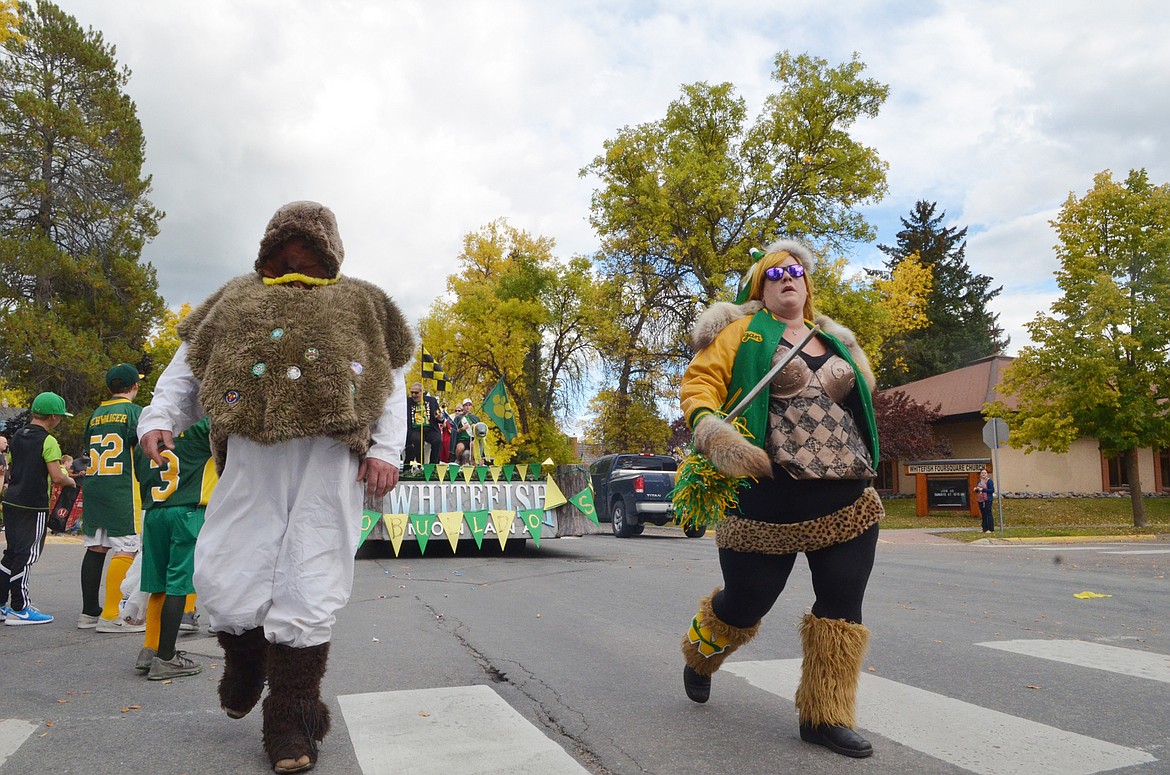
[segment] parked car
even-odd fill
[[[590,475],[594,492],[594,502],[599,521],[610,521],[614,536],[626,538],[642,533],[647,523],[661,526],[673,520],[674,515],[670,495],[675,483],[677,461],[669,455],[624,453],[603,456],[590,466]],[[704,535],[705,527],[687,531],[688,538]]]

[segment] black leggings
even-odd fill
[[[862,623],[862,604],[867,583],[873,566],[879,527],[876,523],[862,534],[846,542],[807,553],[815,599],[812,609],[813,616]],[[713,599],[713,611],[720,620],[735,627],[751,627],[772,608],[784,588],[795,562],[796,554],[774,555],[719,549],[719,556],[725,588]]]

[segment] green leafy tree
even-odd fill
[[[163,310],[153,267],[139,262],[143,244],[156,235],[161,214],[149,203],[150,179],[141,177],[145,145],[135,106],[124,91],[130,75],[97,31],[81,29],[75,19],[48,2],[20,6],[19,38],[6,39],[0,63],[0,341],[0,373],[9,384],[31,394],[50,389],[62,394],[71,410],[82,415],[105,395],[104,372],[117,361],[149,366],[143,359],[146,337]],[[63,429],[64,440],[73,443],[83,420],[75,420]]]
[[[941,226],[946,212],[936,214],[937,204],[918,201],[908,218],[901,218],[902,227],[895,246],[878,245],[887,256],[885,278],[889,278],[902,262],[912,256],[931,269],[932,282],[924,313],[929,325],[902,331],[889,337],[883,344],[882,362],[890,366],[884,375],[890,384],[899,385],[950,371],[979,358],[1000,352],[1009,344],[998,322],[998,314],[990,312],[986,305],[1001,292],[1003,286],[991,288],[991,277],[972,272],[965,259],[967,229]]]
[[[457,386],[459,399],[467,395],[477,404],[502,377],[512,401],[519,433],[510,443],[497,439],[497,460],[504,462],[539,462],[551,456],[557,463],[572,460],[571,446],[558,425],[576,398],[586,370],[600,320],[599,299],[589,260],[578,257],[562,263],[553,256],[554,241],[516,229],[501,219],[465,236],[460,272],[448,278],[449,299],[438,299],[420,325],[421,340]]]
[[[619,452],[642,452],[660,454],[667,452],[672,435],[671,427],[662,415],[657,405],[658,391],[650,384],[640,379],[634,385],[630,395],[623,395],[610,388],[600,390],[592,400],[589,407],[594,416],[586,430],[586,435],[592,443],[599,444],[603,453]]]
[[[1064,453],[1079,436],[1098,438],[1103,453],[1124,456],[1135,526],[1147,526],[1136,450],[1170,445],[1170,414],[1165,406],[1170,384],[1170,319],[1165,306],[1170,296],[1170,184],[1152,185],[1145,170],[1131,171],[1124,182],[1114,181],[1109,170],[1095,175],[1093,188],[1079,199],[1071,193],[1053,224],[1059,237],[1057,283],[1063,294],[1046,314],[1040,314],[1027,326],[1034,344],[1023,348],[1004,376],[999,390],[1006,396],[1014,396],[1019,408],[1013,413],[1001,401],[989,407],[989,415],[1011,418],[1010,444],[1028,451],[1043,449]]]
[[[691,354],[687,335],[698,311],[716,299],[728,298],[748,264],[749,250],[779,236],[800,237],[830,249],[873,238],[873,230],[857,210],[885,195],[885,166],[875,150],[856,141],[848,132],[857,119],[876,115],[887,94],[887,87],[863,76],[865,67],[856,56],[835,68],[817,57],[779,53],[772,76],[780,88],[766,99],[761,115],[749,124],[746,105],[731,83],[685,85],[662,119],[621,130],[580,174],[596,176],[600,184],[593,194],[590,220],[602,242],[596,258],[599,274],[607,282],[610,328],[602,331],[601,350],[612,391],[601,395],[597,414],[622,424],[624,411],[656,414],[655,405],[668,395]],[[620,439],[623,446],[637,441]]]

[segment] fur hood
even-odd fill
[[[702,350],[711,343],[726,326],[744,317],[750,316],[764,308],[761,301],[755,300],[742,304],[736,304],[729,302],[716,302],[700,315],[692,331],[691,340],[696,351]],[[852,331],[824,315],[819,315],[814,322],[825,332],[841,341],[846,347],[851,357],[872,391],[876,384],[868,358],[862,349]]]
[[[258,273],[270,254],[284,242],[293,237],[303,237],[325,257],[325,266],[328,278],[337,278],[344,255],[344,250],[334,213],[326,206],[311,201],[295,201],[287,204],[278,209],[268,223],[261,241],[258,256],[253,266]]]

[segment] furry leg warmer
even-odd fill
[[[279,773],[301,772],[313,768],[318,758],[318,742],[322,741],[330,729],[330,715],[328,707],[320,698],[321,682],[326,670],[330,643],[326,643],[317,646],[296,648],[280,644],[270,644],[268,655],[268,676],[269,692],[263,703],[263,743],[275,771]]]
[[[268,649],[268,644],[262,627],[256,627],[236,636],[222,631],[216,633],[217,639],[225,654],[223,674],[219,684],[219,695],[221,706],[229,717],[236,719],[242,718],[249,713],[259,700],[264,687]]]
[[[863,625],[839,619],[820,618],[809,614],[803,617],[800,630],[803,651],[802,674],[795,698],[801,724],[838,726],[853,729],[856,725],[856,698],[861,666],[868,646],[869,630]]]
[[[712,608],[713,597],[721,590],[717,587],[710,595],[700,600],[699,609],[681,643],[683,655],[687,665],[696,673],[702,676],[709,676],[716,672],[727,657],[741,646],[751,640],[758,633],[760,622],[745,628],[732,626],[718,619]]]

